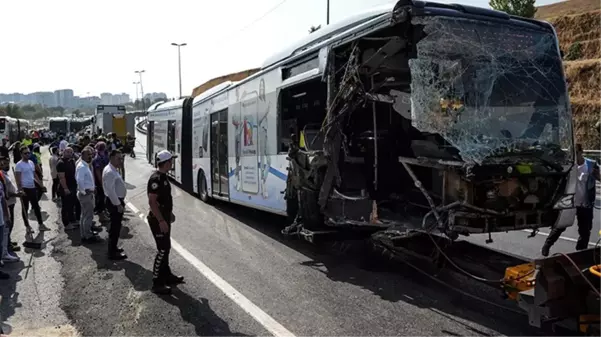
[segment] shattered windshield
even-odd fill
[[[487,158],[534,150],[551,151],[555,161],[563,162],[571,160],[572,130],[561,60],[554,35],[550,33],[518,26],[459,18],[435,17],[419,17],[413,19],[413,24],[423,28],[423,37],[417,44],[417,58],[410,60],[412,99],[412,122],[414,127],[423,132],[438,133],[460,151],[460,156],[465,162],[480,164]]]

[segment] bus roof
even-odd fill
[[[227,89],[233,85],[234,85],[238,82],[229,81],[228,81],[221,83],[207,90],[201,94],[195,97],[193,101],[193,106],[199,104],[203,101]]]
[[[156,110],[158,106],[159,106],[164,103],[165,103],[164,101],[161,101],[157,102],[151,105],[147,110],[147,112],[150,112]]]
[[[176,108],[180,108],[182,107],[184,102],[187,98],[182,98],[184,99],[180,99],[163,103],[156,107],[154,111],[149,111],[149,113],[162,111],[169,110]]]
[[[69,118],[67,117],[51,117],[47,119],[50,121],[69,121]]]
[[[300,39],[267,58],[262,64],[262,68],[266,68],[277,63],[330,39],[337,35],[349,30],[355,26],[374,18],[387,14],[391,14],[394,6],[391,2],[390,4],[381,5],[362,12],[347,17],[340,21],[324,27]]]

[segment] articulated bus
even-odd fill
[[[27,120],[19,119],[8,117],[0,117],[0,137],[3,139],[7,139],[9,143],[22,140],[25,136],[29,128],[29,123]]]
[[[450,236],[472,232],[495,232],[549,226],[558,221],[565,227],[574,219],[551,206],[573,187],[573,145],[570,109],[556,33],[550,24],[482,8],[406,0],[400,0],[393,6],[383,6],[322,28],[267,59],[259,72],[237,82],[221,83],[196,97],[156,104],[148,109],[148,160],[153,163],[155,153],[166,148],[178,156],[169,175],[186,190],[206,201],[213,198],[288,216],[300,211],[304,221],[328,222],[333,225],[388,226],[403,223],[401,219],[415,216],[418,229],[433,214],[440,219],[434,205],[451,204],[458,212],[451,220],[433,227]],[[537,167],[537,184],[526,183],[513,191],[535,188],[514,201],[490,191],[499,191],[485,181],[502,184],[518,171],[502,166],[525,161]],[[477,209],[490,209],[487,218],[503,213],[505,217],[489,221],[474,215]],[[459,184],[470,184],[473,195],[462,201]],[[542,161],[533,147],[554,153]],[[498,179],[489,177],[492,171],[504,172]]]
[[[56,133],[56,134],[60,134],[65,135],[70,132],[70,119],[66,117],[53,117],[49,118],[49,130]]]

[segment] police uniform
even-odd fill
[[[148,195],[156,193],[161,217],[167,222],[169,229],[166,233],[162,233],[160,228],[159,221],[155,215],[150,211],[147,218],[151,230],[156,242],[157,250],[153,268],[153,289],[159,289],[160,292],[169,292],[168,286],[183,282],[183,277],[179,277],[172,274],[169,265],[169,255],[171,247],[170,232],[171,234],[171,224],[173,220],[172,212],[173,210],[173,201],[171,193],[171,185],[166,174],[156,170],[150,177],[148,181],[147,188]],[[174,158],[168,151],[161,151],[157,156],[157,162],[161,163]]]

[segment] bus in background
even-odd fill
[[[70,122],[69,118],[65,117],[53,117],[49,118],[49,130],[57,134],[58,135],[66,135],[70,130]]]
[[[174,165],[168,175],[183,185],[191,185],[192,182],[188,175],[184,175],[183,172],[188,172],[191,165],[191,158],[190,153],[191,143],[182,140],[189,139],[191,135],[187,133],[182,134],[183,130],[189,131],[190,118],[191,114],[192,98],[185,98],[174,101],[154,105],[149,108],[153,112],[148,114],[148,120],[152,130],[149,137],[149,147],[147,151],[150,154],[166,149],[178,156],[174,161]],[[154,164],[154,158],[150,158],[150,162]],[[186,122],[188,126],[184,126]]]
[[[0,117],[0,139],[7,139],[9,143],[13,143],[16,141],[23,139],[28,130],[29,122],[25,120],[8,117]]]
[[[135,114],[128,114],[124,105],[97,105],[94,117],[95,124],[94,125],[94,132],[105,134],[112,132],[125,143],[126,133],[135,134]]]

